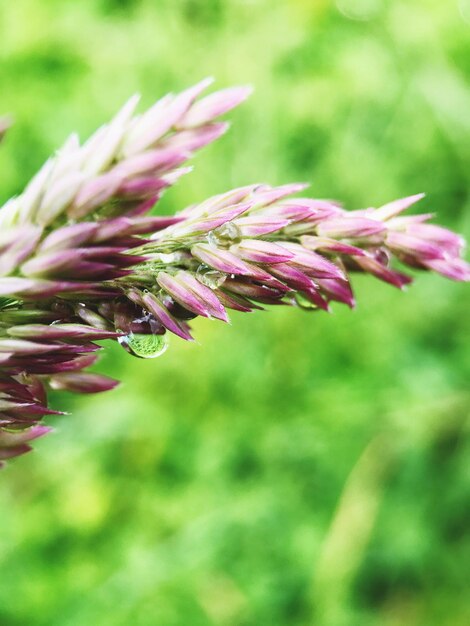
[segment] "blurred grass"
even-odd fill
[[[58,432],[36,445],[37,452],[12,464],[0,475],[0,626],[151,626],[260,626],[464,626],[470,622],[465,582],[469,575],[468,509],[469,307],[468,288],[423,275],[405,295],[365,277],[355,281],[359,310],[352,312],[337,307],[332,317],[280,309],[252,316],[232,315],[232,328],[205,321],[195,323],[199,345],[187,345],[175,338],[165,356],[156,362],[134,360],[116,346],[108,346],[99,368],[125,381],[117,391],[95,398],[54,397],[73,414],[54,421]],[[0,198],[18,192],[50,152],[75,128],[83,137],[109,117],[134,90],[142,93],[145,106],[167,91],[182,88],[206,75],[215,75],[218,86],[251,82],[257,89],[251,101],[233,115],[233,131],[196,158],[196,170],[165,196],[160,209],[166,213],[231,187],[259,180],[279,184],[294,180],[311,180],[314,195],[339,198],[354,209],[425,190],[428,195],[422,210],[437,211],[441,222],[469,236],[470,126],[470,28],[467,2],[428,0],[209,0],[18,0],[0,4],[0,110],[13,113],[17,121],[0,152]]]

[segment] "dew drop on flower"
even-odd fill
[[[168,339],[167,334],[148,334],[134,333],[130,332],[129,334],[118,338],[119,344],[130,354],[139,358],[149,359],[161,356],[166,350],[168,346]]]
[[[312,302],[300,292],[296,292],[294,297],[296,303],[299,308],[310,311],[319,310],[318,306],[316,305]]]
[[[231,243],[236,240],[241,238],[241,232],[237,225],[232,222],[227,222],[221,226],[207,233],[207,239],[209,243],[214,246],[222,245],[226,244]]]
[[[215,270],[210,269],[207,265],[200,265],[197,270],[196,274],[199,281],[203,284],[211,289],[216,289],[222,285],[226,281],[227,275],[222,272]]]
[[[168,265],[174,263],[177,259],[177,257],[175,253],[160,253],[157,258],[160,262],[165,264]]]

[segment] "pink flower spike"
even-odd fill
[[[169,131],[178,124],[179,120],[185,115],[197,96],[213,82],[213,78],[208,78],[176,95],[169,94],[162,98],[140,117],[124,143],[123,151],[126,156],[137,154],[156,144]]]
[[[76,195],[72,205],[67,211],[67,215],[73,219],[79,219],[89,214],[92,210],[108,201],[117,191],[122,181],[122,176],[114,170],[105,174],[98,176],[82,186]]]
[[[122,183],[119,187],[119,194],[126,198],[133,198],[140,199],[155,195],[158,192],[170,186],[172,183],[161,178],[157,178],[150,176],[145,177],[141,177],[128,180]]]
[[[386,231],[385,226],[379,221],[371,219],[359,217],[352,217],[346,216],[338,218],[328,219],[320,223],[317,228],[318,235],[322,237],[358,239],[367,239],[379,235],[383,235]]]
[[[282,202],[274,204],[262,209],[258,214],[261,217],[271,218],[272,217],[288,220],[290,222],[296,222],[306,220],[312,217],[314,214],[311,208],[302,204],[297,204],[296,199],[288,202]]]
[[[445,259],[437,259],[425,261],[423,263],[426,267],[452,280],[460,282],[470,282],[470,264],[459,258],[453,258]]]
[[[64,390],[76,393],[98,393],[110,390],[116,387],[120,382],[102,375],[92,373],[80,372],[73,373],[64,373],[56,374],[51,378],[50,383],[51,388],[58,390]]]
[[[115,174],[127,179],[131,177],[137,176],[151,172],[156,172],[161,173],[170,170],[186,161],[190,155],[187,151],[168,149],[158,149],[150,150],[134,156],[117,165],[113,170]]]
[[[174,184],[183,176],[193,171],[193,166],[187,166],[185,167],[181,167],[172,171],[162,175],[161,179],[166,185],[170,186]]]
[[[308,289],[298,292],[320,309],[325,311],[329,313],[330,311],[330,307],[328,301],[323,297],[318,289],[318,286],[313,286]]]
[[[433,243],[443,248],[446,252],[452,256],[459,256],[465,248],[465,240],[459,235],[445,228],[432,224],[418,224],[411,224],[406,230],[406,233],[411,236]]]
[[[0,277],[15,272],[18,266],[26,259],[34,253],[39,242],[42,232],[40,228],[32,226],[27,228],[23,227],[16,229],[17,239],[8,246],[1,252],[0,259]]]
[[[191,248],[191,254],[210,267],[227,274],[249,275],[250,273],[249,269],[246,263],[230,251],[216,248],[207,244],[197,244]]]
[[[179,272],[178,275],[185,285],[192,290],[196,297],[205,304],[211,317],[218,319],[225,322],[229,321],[228,317],[224,308],[211,289],[205,286],[190,273],[188,272]]]
[[[393,230],[402,231],[407,230],[411,226],[417,224],[421,224],[435,217],[434,213],[424,213],[426,214],[421,214],[406,216],[400,216],[392,218],[387,221],[387,226],[389,230]]]
[[[231,125],[226,122],[214,122],[191,130],[181,131],[176,134],[172,135],[163,142],[163,146],[167,148],[177,149],[190,152],[197,150],[216,140],[226,132]]]
[[[14,432],[7,432],[0,429],[0,448],[8,448],[15,447],[43,436],[48,433],[52,432],[53,428],[43,425],[37,425],[25,430]]]
[[[33,339],[37,340],[46,339],[51,341],[65,339],[86,339],[91,340],[114,339],[118,336],[118,333],[109,330],[105,330],[86,325],[70,323],[64,324],[55,324],[51,325],[43,324],[26,324],[10,327],[8,330],[8,335],[22,339]]]
[[[374,218],[383,221],[385,221],[396,216],[425,197],[424,193],[414,195],[397,200],[396,200],[386,204],[374,211]]]
[[[148,292],[141,295],[142,304],[171,332],[183,339],[189,341],[193,341],[193,338],[187,329],[177,320],[173,317],[161,301],[152,293]]]
[[[173,236],[179,237],[187,235],[192,235],[200,233],[207,233],[221,226],[248,211],[252,207],[251,203],[242,203],[226,207],[216,212],[212,213],[207,216],[198,218],[194,220],[189,219],[182,223],[181,226],[177,226],[172,232]],[[154,238],[159,238],[158,233]]]
[[[260,309],[260,307],[252,303],[248,300],[239,295],[237,297],[233,294],[230,295],[226,293],[219,289],[215,289],[214,292],[221,303],[227,308],[241,312],[250,312],[254,309]]]
[[[278,214],[294,221],[308,221],[309,225],[317,224],[325,220],[348,215],[343,209],[331,201],[325,200],[319,200],[307,198],[295,198],[292,200],[284,200],[272,207],[267,208],[270,214],[275,209],[279,209]]]
[[[419,260],[425,260],[444,259],[444,251],[440,248],[438,244],[404,233],[394,231],[390,231],[387,235],[386,241],[387,247],[398,253],[402,252],[418,259]]]
[[[6,448],[0,448],[0,460],[5,460],[13,458],[19,456],[28,452],[32,449],[30,445],[25,444],[17,446]]]
[[[135,114],[138,97],[133,97],[110,122],[83,144],[73,134],[19,195],[9,200],[0,210],[0,458],[13,457],[30,450],[29,442],[49,430],[37,424],[47,415],[58,413],[48,407],[47,388],[93,393],[112,388],[117,382],[83,370],[94,363],[101,339],[118,340],[127,351],[139,357],[138,350],[130,350],[131,332],[138,346],[142,337],[159,339],[168,331],[191,341],[189,321],[200,316],[228,321],[228,309],[247,312],[276,304],[328,311],[332,299],[354,307],[350,278],[357,271],[366,272],[402,289],[412,278],[391,267],[395,260],[413,269],[432,270],[456,281],[470,281],[470,265],[461,258],[465,242],[459,235],[428,222],[430,215],[403,216],[402,212],[423,196],[418,194],[376,208],[348,211],[333,200],[300,197],[306,185],[297,183],[278,186],[263,184],[247,185],[209,198],[171,216],[155,215],[152,211],[165,190],[191,169],[186,162],[196,150],[213,141],[229,127],[217,118],[246,98],[250,89],[240,87],[223,90],[196,102],[211,80],[206,80],[180,93],[167,95],[142,114]]]
[[[231,246],[230,250],[235,254],[244,260],[260,263],[270,264],[286,262],[292,259],[294,255],[289,251],[277,244],[266,241],[254,239],[244,239],[238,244]]]
[[[254,202],[250,196],[253,191],[259,185],[249,185],[242,187],[236,188],[228,192],[211,197],[197,205],[191,205],[178,213],[178,215],[190,218],[201,217],[199,216],[210,215],[223,209],[243,203],[252,206]]]
[[[305,291],[314,288],[314,282],[306,274],[287,263],[280,263],[274,265],[269,268],[269,272],[294,289]]]
[[[283,243],[281,245],[294,255],[290,262],[290,264],[300,268],[305,273],[312,278],[337,279],[345,279],[345,275],[341,268],[316,252],[309,250],[298,244],[294,243]]]
[[[241,233],[242,237],[259,237],[263,235],[278,232],[290,224],[290,220],[285,219],[275,216],[264,215],[261,213],[257,213],[257,214],[239,218],[233,222],[237,226]]]
[[[345,304],[351,308],[355,308],[356,304],[351,287],[348,281],[344,280],[326,279],[318,279],[317,282],[322,291],[328,298]]]
[[[285,295],[285,290],[280,290],[264,285],[259,285],[248,280],[227,278],[224,284],[224,288],[234,294],[239,295],[245,298],[251,298],[265,302],[269,300],[274,303]]]
[[[249,97],[253,91],[252,87],[234,87],[222,90],[209,95],[195,103],[178,124],[178,128],[187,128],[199,126],[211,121],[211,120],[224,114],[237,106]]]
[[[50,252],[79,246],[84,243],[90,240],[99,228],[98,223],[88,222],[84,222],[60,228],[54,231],[45,238],[39,247],[39,252],[46,251]]]
[[[224,321],[228,321],[223,307],[211,290],[198,281],[190,273],[183,271],[179,271],[174,277],[165,272],[160,272],[157,277],[157,281],[161,287],[177,301],[180,305],[196,314],[205,317],[214,317]]]
[[[181,222],[183,218],[176,216],[143,216],[139,217],[131,218],[126,229],[127,234],[132,235],[141,235],[150,233],[154,233]]]
[[[371,256],[364,256],[362,257],[355,257],[355,261],[360,268],[364,271],[375,276],[381,280],[390,284],[400,289],[402,289],[413,281],[411,277],[403,273],[390,269]]]
[[[300,238],[302,246],[312,251],[319,250],[327,252],[350,256],[363,256],[366,254],[364,250],[348,244],[332,239],[324,237],[317,237],[305,235]]]
[[[259,191],[254,190],[253,194],[253,198],[256,204],[262,206],[269,205],[290,195],[301,192],[309,187],[309,183],[293,183],[271,188],[263,188]]]

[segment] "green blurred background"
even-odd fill
[[[0,475],[0,626],[154,626],[468,626],[470,619],[466,586],[470,575],[468,429],[470,357],[468,287],[423,274],[407,294],[366,277],[356,279],[357,311],[336,307],[332,316],[279,309],[256,315],[232,314],[232,327],[204,321],[194,323],[198,344],[187,345],[175,337],[167,353],[157,361],[134,360],[117,346],[109,346],[98,368],[125,381],[118,390],[98,397],[53,397],[54,406],[64,406],[72,415],[52,420],[57,432],[37,444],[35,453],[11,463]],[[164,197],[160,211],[169,212],[234,186],[255,182],[312,181],[312,194],[340,199],[355,209],[426,190],[428,195],[421,210],[438,212],[440,222],[470,236],[470,1],[447,0],[4,0],[0,5],[0,112],[12,112],[17,121],[0,152],[0,195],[3,200],[22,189],[29,177],[74,128],[84,137],[138,90],[146,106],[162,95],[214,74],[218,86],[251,83],[257,88],[254,97],[231,117],[235,125],[228,135],[196,157],[196,169]]]

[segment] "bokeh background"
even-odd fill
[[[470,621],[466,584],[470,577],[468,428],[470,359],[469,288],[424,274],[406,294],[366,277],[356,279],[357,311],[336,307],[332,316],[279,309],[256,315],[233,314],[231,327],[208,321],[195,322],[197,345],[174,339],[165,356],[153,362],[135,359],[110,344],[98,368],[125,381],[118,390],[98,397],[53,397],[72,414],[52,420],[57,433],[37,443],[35,453],[11,463],[0,475],[0,626],[466,626]],[[140,91],[146,106],[163,94],[214,74],[219,87],[248,82],[256,87],[254,98],[231,116],[235,125],[228,135],[196,157],[196,169],[165,196],[158,210],[168,213],[230,187],[256,182],[312,181],[312,194],[340,199],[351,208],[379,205],[396,197],[427,191],[422,211],[437,211],[441,223],[470,236],[470,1],[447,0],[13,0],[0,3],[0,112],[11,112],[17,121],[0,152],[0,199],[16,193],[73,128],[84,137],[114,113],[131,92]]]

